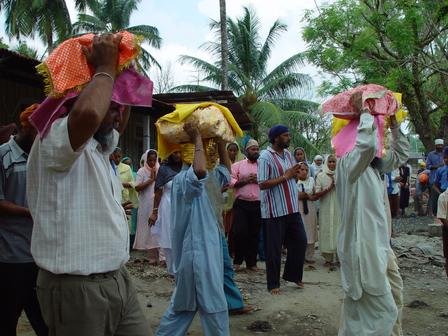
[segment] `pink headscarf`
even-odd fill
[[[147,164],[148,153],[155,153],[157,158],[155,168],[157,174],[158,168],[159,170],[160,165],[158,161],[158,155],[157,151],[153,149],[150,149],[146,151],[143,156],[144,162],[143,168],[149,176],[150,175],[151,175],[152,168]]]
[[[115,80],[112,95],[111,101],[115,102],[121,105],[127,105],[151,107],[152,103],[153,82],[148,78],[140,74],[133,68],[130,67],[122,72]],[[35,126],[38,131],[40,138],[43,139],[54,121],[68,113],[67,105],[75,99],[81,92],[75,91],[69,93],[62,97],[54,97],[50,96],[45,99],[29,118],[30,122]]]

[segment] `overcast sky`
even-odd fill
[[[198,48],[201,44],[213,38],[209,28],[210,18],[219,20],[219,0],[142,0],[138,8],[131,17],[131,25],[147,24],[157,27],[163,40],[161,50],[148,48],[162,66],[171,61],[173,68],[175,85],[194,82],[198,74],[188,65],[180,65],[178,61],[179,55],[184,54],[199,57],[210,61],[210,56]],[[232,18],[240,17],[243,12],[243,6],[251,6],[256,12],[260,19],[262,30],[262,36],[265,37],[269,29],[276,19],[279,19],[288,26],[288,31],[282,34],[275,46],[269,66],[270,70],[293,54],[306,50],[306,46],[301,37],[303,25],[301,21],[305,9],[316,9],[315,2],[319,5],[329,1],[321,0],[262,0],[227,0],[227,15]],[[318,70],[310,65],[306,65],[301,72],[310,74],[313,78],[316,86],[322,81],[322,77],[318,74]],[[37,38],[33,40],[27,40],[30,46],[37,48],[41,55],[44,50],[43,43]],[[76,22],[77,16],[74,6],[74,0],[67,0],[72,22]],[[4,41],[14,46],[18,41],[8,39],[4,33],[4,17],[0,23],[0,36],[4,36]]]

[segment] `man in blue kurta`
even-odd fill
[[[224,144],[220,142],[218,148],[220,163],[216,168],[208,172],[206,168],[212,168],[216,155],[210,151],[205,152],[202,139],[197,126],[193,123],[186,123],[184,128],[194,145],[194,149],[187,150],[184,146],[183,153],[184,169],[174,178],[171,192],[172,206],[172,248],[176,285],[170,305],[163,316],[157,336],[175,336],[185,335],[197,311],[199,312],[204,335],[222,336],[229,335],[229,322],[226,298],[224,292],[223,256],[222,241],[217,218],[220,210],[216,209],[214,196],[220,193],[222,185],[229,183],[230,179],[229,168],[230,164]],[[193,161],[187,154],[193,152]]]
[[[432,215],[436,215],[437,211],[437,207],[438,193],[433,187],[436,179],[437,173],[438,168],[443,167],[444,163],[443,162],[443,157],[444,139],[435,139],[435,149],[428,154],[426,162],[426,169],[430,170],[429,181],[429,185],[428,185],[430,192],[430,197],[428,201],[428,206],[430,210]]]

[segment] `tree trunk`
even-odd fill
[[[53,37],[52,32],[50,32],[47,36],[47,45],[48,55],[54,50]]]
[[[220,8],[220,23],[221,45],[221,63],[222,77],[221,90],[228,90],[228,50],[227,33],[226,20],[227,22],[226,15],[226,4],[225,0],[219,0]]]

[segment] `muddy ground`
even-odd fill
[[[323,259],[318,257],[317,264],[305,266],[305,289],[299,289],[293,285],[281,282],[282,294],[277,297],[271,296],[266,290],[265,273],[238,273],[235,278],[247,303],[255,307],[256,311],[247,315],[230,317],[231,335],[252,335],[263,332],[268,335],[302,335],[310,336],[337,335],[342,294],[340,286],[340,276],[338,268],[331,270],[323,266]],[[393,240],[394,249],[398,257],[404,282],[404,298],[405,304],[403,322],[405,335],[434,336],[448,335],[448,280],[444,273],[443,267],[441,239],[437,237],[429,237],[426,230],[429,218],[410,218],[394,220],[394,227],[397,232]],[[144,254],[140,252],[133,252],[128,267],[135,280],[140,297],[140,302],[155,332],[162,315],[168,305],[174,282],[165,275],[164,269],[148,265]],[[18,335],[28,336],[34,335],[25,316],[21,317]],[[188,335],[202,335],[199,319],[195,318]],[[315,256],[319,256],[318,250]],[[258,266],[264,267],[264,263]]]

